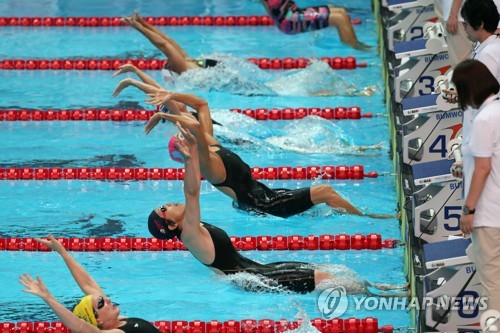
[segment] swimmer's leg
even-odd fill
[[[167,42],[171,44],[177,51],[180,54],[185,58],[188,58],[189,56],[185,50],[174,40],[162,31],[150,24],[146,21],[139,15],[137,11],[134,11],[134,18],[147,29],[157,34],[161,37]]]
[[[363,50],[369,50],[372,48],[370,46],[358,41],[352,24],[349,16],[344,8],[340,7],[336,7],[328,5],[330,11],[329,20],[329,25],[336,27],[340,38],[343,43],[351,46],[356,49]]]
[[[311,200],[315,206],[316,205],[322,203],[326,203],[331,207],[335,209],[342,209],[346,211],[351,214],[358,215],[363,215],[361,211],[360,211],[349,202],[345,199],[340,196],[331,186],[327,185],[317,185],[310,188],[311,194]]]

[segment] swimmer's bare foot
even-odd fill
[[[358,40],[354,46],[353,44],[353,48],[361,51],[365,51],[369,52],[370,51],[374,51],[375,47],[364,43],[359,41]]]

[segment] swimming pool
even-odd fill
[[[207,86],[191,84],[207,78],[197,73],[188,80],[177,83],[176,89],[192,91],[209,100],[214,119],[225,125],[216,129],[218,138],[253,166],[363,165],[366,170],[388,175],[360,180],[269,180],[265,183],[274,187],[296,187],[328,182],[365,212],[395,213],[396,193],[388,152],[389,148],[379,60],[376,53],[364,53],[341,47],[335,32],[330,30],[296,36],[286,36],[271,27],[164,27],[191,55],[232,53],[228,72],[239,69],[238,58],[267,57],[355,56],[370,66],[350,71],[325,71],[321,63],[302,71],[264,71],[249,67],[244,80],[218,87],[223,76],[216,77]],[[318,293],[306,295],[245,293],[203,268],[186,252],[83,252],[74,254],[110,293],[111,299],[119,303],[123,313],[151,320],[240,320],[248,318],[293,319],[298,316],[321,317],[316,304]],[[181,181],[126,181],[112,182],[71,180],[47,181],[2,180],[0,184],[2,198],[0,205],[1,237],[40,237],[50,232],[61,237],[149,237],[144,220],[150,209],[163,203],[182,200]],[[166,142],[174,130],[172,126],[161,126],[146,137],[143,131],[144,122],[53,121],[0,122],[1,167],[181,167],[167,157]],[[52,109],[146,107],[141,93],[127,89],[117,99],[110,96],[118,80],[105,71],[1,71],[0,91],[3,109]],[[58,58],[149,57],[158,56],[154,48],[129,28],[45,28],[1,27],[0,33],[8,48],[2,51],[0,59],[39,59]],[[380,220],[336,214],[326,207],[318,207],[307,213],[285,220],[273,217],[256,217],[232,210],[230,200],[203,181],[202,186],[202,218],[237,236],[379,233],[384,238],[399,238],[398,220]],[[37,252],[1,251],[2,275],[2,294],[0,298],[0,322],[57,320],[43,303],[31,296],[21,293],[16,277],[24,271],[41,275],[54,294],[69,308],[80,295],[75,285],[69,283],[62,263],[53,253]],[[375,251],[250,251],[244,254],[258,261],[300,260],[328,265],[344,264],[372,282],[404,283],[403,249],[398,248]],[[75,2],[45,1],[26,10],[19,2],[8,1],[0,5],[4,16],[82,16],[127,15],[136,7],[144,15],[157,15],[160,9],[169,14],[174,9],[162,1],[130,2],[118,7],[112,3],[88,2],[84,9]],[[227,113],[230,108],[336,107],[359,106],[364,111],[379,115],[371,119],[332,121],[312,117],[290,121],[257,121],[241,114]],[[175,15],[261,15],[265,12],[257,1],[234,2],[186,1],[175,7]],[[351,307],[343,317],[376,317],[380,325],[391,324],[397,327],[409,325],[409,315],[400,311],[354,311]],[[375,42],[376,30],[369,4],[355,2],[349,5],[356,8],[352,15],[364,21],[356,30],[363,40]],[[328,86],[338,97],[308,97],[298,93],[309,86]],[[343,96],[348,84],[360,88],[374,85],[375,93],[370,97]],[[358,147],[379,144],[381,148],[359,152]],[[150,71],[159,80],[160,72]],[[308,4],[320,4],[316,1],[303,1]],[[237,89],[226,92],[231,85]]]

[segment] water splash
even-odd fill
[[[242,58],[214,53],[205,57],[220,61],[215,67],[203,69],[194,69],[185,72],[174,81],[177,90],[194,90],[198,89],[210,91],[222,91],[234,94],[250,96],[371,96],[375,91],[375,86],[363,87],[358,87],[337,73],[324,62],[316,59],[305,69],[278,71],[270,71],[262,70],[254,64]]]
[[[355,144],[353,138],[341,127],[332,122],[316,116],[309,116],[300,120],[291,121],[278,128],[273,128],[266,126],[265,122],[259,121],[243,115],[222,110],[212,110],[212,117],[224,125],[215,127],[215,134],[220,142],[229,146],[233,145],[256,151],[272,152],[278,150],[292,151],[297,153],[308,154],[323,153],[349,155],[366,155],[366,150],[372,150],[377,151],[383,148],[380,143],[370,146],[360,146]]]

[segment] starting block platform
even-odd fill
[[[427,268],[438,268],[424,276],[423,288],[425,320],[425,325],[435,331],[447,332],[474,331],[480,331],[480,318],[486,307],[486,302],[482,296],[483,290],[474,266],[467,257],[466,250],[471,240],[463,239],[455,239],[436,243],[424,245],[424,260]]]

